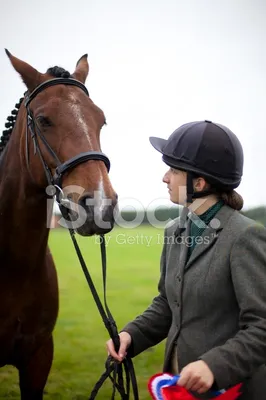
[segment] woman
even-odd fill
[[[226,127],[209,121],[187,123],[181,126],[167,140],[151,137],[151,144],[163,154],[163,160],[170,168],[163,178],[168,187],[171,201],[184,206],[181,217],[165,230],[164,246],[161,258],[161,275],[159,283],[159,294],[144,313],[125,326],[120,335],[120,350],[116,353],[111,339],[107,343],[108,351],[114,359],[120,361],[128,354],[134,356],[167,338],[163,371],[181,375],[178,384],[205,398],[209,398],[211,389],[226,389],[240,382],[243,382],[241,400],[263,400],[266,396],[266,289],[266,229],[238,212],[243,207],[243,199],[233,190],[240,184],[243,167],[243,153],[241,145],[236,136]]]

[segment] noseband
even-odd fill
[[[110,162],[108,158],[104,153],[97,151],[92,151],[80,153],[63,163],[59,159],[56,154],[47,141],[45,137],[41,132],[37,125],[29,106],[32,100],[42,91],[49,87],[61,84],[75,86],[81,89],[89,96],[87,88],[80,81],[70,78],[54,78],[41,84],[30,93],[26,93],[25,100],[25,105],[27,112],[26,146],[26,161],[29,170],[29,150],[28,143],[29,129],[34,145],[34,155],[38,151],[49,185],[53,185],[60,188],[62,187],[62,180],[63,174],[80,164],[89,160],[96,160],[103,161],[108,171],[110,170]],[[53,175],[43,156],[39,145],[38,138],[40,139],[54,160],[56,165],[55,175]]]

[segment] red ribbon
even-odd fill
[[[172,386],[164,387],[161,389],[163,398],[165,400],[197,400],[194,396],[190,394],[187,390],[177,385],[176,386]],[[240,384],[239,384],[231,388],[217,397],[215,397],[210,400],[235,400],[239,397],[241,393],[239,391],[242,385]]]
[[[198,400],[191,393],[184,388],[175,383],[178,377],[170,374],[165,373],[161,373],[155,375],[151,377],[148,383],[148,388],[153,400]],[[241,394],[240,390],[243,385],[240,383],[231,388],[215,397],[209,400],[236,400]]]

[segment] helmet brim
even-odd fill
[[[152,146],[158,151],[163,154],[164,154],[163,150],[166,145],[168,141],[166,139],[155,137],[150,137],[149,139]]]

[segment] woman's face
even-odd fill
[[[187,196],[186,188],[187,182],[187,173],[183,171],[176,169],[172,168],[169,168],[169,169],[165,174],[163,178],[163,182],[167,184],[168,191],[170,196],[170,200],[174,203],[181,205],[185,205]]]

